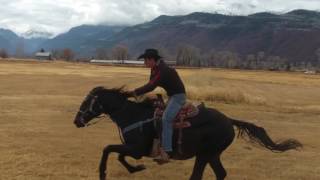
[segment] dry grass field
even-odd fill
[[[83,129],[77,129],[73,124],[73,119],[84,97],[93,87],[101,85],[109,88],[127,85],[127,89],[131,89],[143,84],[148,78],[149,70],[144,68],[115,67],[61,62],[48,62],[0,60],[0,180],[83,180],[98,179],[98,165],[103,147],[108,144],[114,144],[120,142],[115,125],[110,120],[106,118],[97,124]],[[283,153],[273,153],[250,144],[240,139],[236,139],[223,155],[222,160],[227,171],[229,180],[254,180],[259,179],[280,180],[320,180],[320,76],[297,73],[208,69],[178,69],[186,85],[189,99],[196,101],[205,101],[208,106],[214,107],[232,117],[245,120],[264,127],[275,140],[287,138],[296,138],[304,144],[304,148],[300,151],[290,151]],[[147,170],[131,175],[117,162],[117,155],[112,154],[108,163],[109,179],[123,180],[128,179],[144,180],[157,179],[187,179],[191,173],[194,160],[182,161],[175,161],[166,165],[158,166],[150,159],[135,160],[130,159],[131,163],[147,165]],[[215,179],[213,172],[208,165],[205,172],[204,179]]]

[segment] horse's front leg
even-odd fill
[[[145,166],[141,164],[136,166],[134,166],[130,164],[126,161],[125,156],[124,154],[119,154],[118,159],[125,168],[131,173],[133,173],[141,171],[145,169],[147,168]],[[140,158],[135,158],[137,159],[138,159]],[[136,157],[132,157],[134,158]]]
[[[108,157],[111,152],[116,152],[124,156],[131,156],[137,159],[142,157],[139,154],[139,150],[138,150],[132,146],[128,145],[109,145],[104,148],[103,153],[101,159],[99,168],[100,180],[105,180],[107,175],[107,163]],[[122,163],[124,162],[119,161]]]

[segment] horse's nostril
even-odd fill
[[[79,124],[82,124],[78,122],[80,121],[76,120],[73,122],[75,126],[79,128],[80,127],[82,126]]]

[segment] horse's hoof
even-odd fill
[[[141,164],[142,165],[137,165],[136,168],[138,171],[145,170],[146,169],[145,165]]]
[[[136,166],[128,172],[133,173],[141,171],[147,168],[143,165],[138,165]]]

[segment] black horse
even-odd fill
[[[154,107],[150,104],[151,100],[146,100],[140,103],[128,100],[127,94],[122,88],[116,89],[108,89],[101,87],[96,87],[90,92],[82,103],[80,109],[75,118],[74,123],[77,127],[85,127],[93,119],[103,114],[108,114],[111,118],[123,132],[124,143],[116,145],[109,145],[104,148],[99,169],[100,175],[100,179],[106,179],[107,160],[110,153],[115,152],[119,153],[118,159],[123,166],[131,173],[137,172],[146,169],[143,165],[133,166],[126,161],[125,157],[128,156],[139,159],[145,156],[149,156],[152,146],[154,137],[157,136],[156,129],[152,120],[154,113]],[[283,152],[292,149],[297,149],[303,146],[298,141],[291,139],[276,143],[271,139],[263,128],[250,123],[237,120],[228,117],[213,108],[207,108],[205,107],[200,109],[199,114],[190,121],[193,126],[183,129],[183,142],[181,146],[182,153],[177,151],[177,131],[174,132],[174,146],[173,144],[174,153],[172,159],[181,160],[185,160],[196,156],[194,167],[190,179],[195,180],[202,179],[203,172],[207,164],[211,166],[218,180],[223,180],[227,174],[220,160],[221,153],[233,142],[235,134],[233,126],[236,126],[239,130],[239,135],[246,138],[252,142],[256,143],[274,152]]]

